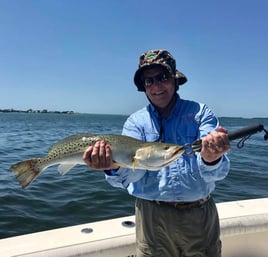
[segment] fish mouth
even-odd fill
[[[173,153],[172,158],[175,157],[176,157],[183,154],[185,150],[183,146],[179,148]]]
[[[175,160],[179,158],[184,152],[185,151],[184,147],[181,147],[177,149],[172,155],[170,160],[163,165],[166,166],[166,165],[171,163]]]
[[[170,159],[162,164],[163,165],[150,165],[146,164],[147,170],[155,170],[160,169],[167,166],[172,163],[172,162],[178,158],[183,154],[185,150],[184,151],[184,147],[181,147],[179,148],[172,154]]]

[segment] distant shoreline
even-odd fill
[[[76,112],[72,111],[49,111],[45,109],[41,110],[35,110],[31,109],[25,110],[6,109],[0,109],[0,113],[47,113],[64,114],[73,114]]]
[[[7,109],[0,109],[0,113],[27,113],[46,114],[84,114],[103,115],[110,115],[129,116],[129,114],[118,114],[100,113],[83,113],[71,111],[50,111],[46,109],[40,110],[35,110],[31,109],[25,110]],[[222,120],[223,119],[249,119],[256,120],[259,122],[258,120],[268,119],[268,117],[257,117],[259,116],[253,117],[244,117],[226,116],[218,116],[218,118]]]

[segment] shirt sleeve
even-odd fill
[[[197,163],[200,173],[201,177],[208,183],[213,182],[220,180],[221,180],[226,177],[229,171],[230,167],[230,162],[228,156],[227,158],[227,154],[223,155],[220,161],[214,165],[208,165],[202,160],[201,155],[200,153],[197,153]],[[200,125],[199,129],[200,133],[200,138],[202,138],[208,135],[211,131],[216,130],[218,129],[219,123],[218,119],[216,117],[212,111],[205,105],[203,105],[200,116]]]
[[[113,175],[109,175],[105,174],[106,179],[108,183],[112,185],[113,187],[117,187],[125,189],[130,185],[128,184],[135,182],[139,180],[143,177],[146,172],[146,170],[134,170],[123,168],[119,168]]]
[[[201,177],[208,183],[213,182],[220,180],[221,180],[226,177],[229,171],[230,167],[230,162],[226,155],[226,154],[222,156],[221,160],[216,164],[214,165],[208,165],[203,162],[200,152],[197,155],[197,161]]]

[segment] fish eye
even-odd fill
[[[164,146],[164,150],[168,150],[169,148],[169,146]]]

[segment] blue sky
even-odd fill
[[[188,82],[179,89],[180,97],[205,103],[219,116],[254,117],[268,117],[268,14],[268,0],[229,0],[221,1],[209,0],[205,1],[191,0],[96,0],[0,0],[0,108],[28,109],[69,110],[85,113],[130,114],[148,103],[144,93],[137,92],[133,82],[133,75],[137,67],[140,54],[150,49],[168,49],[177,60],[177,66],[188,78]]]

